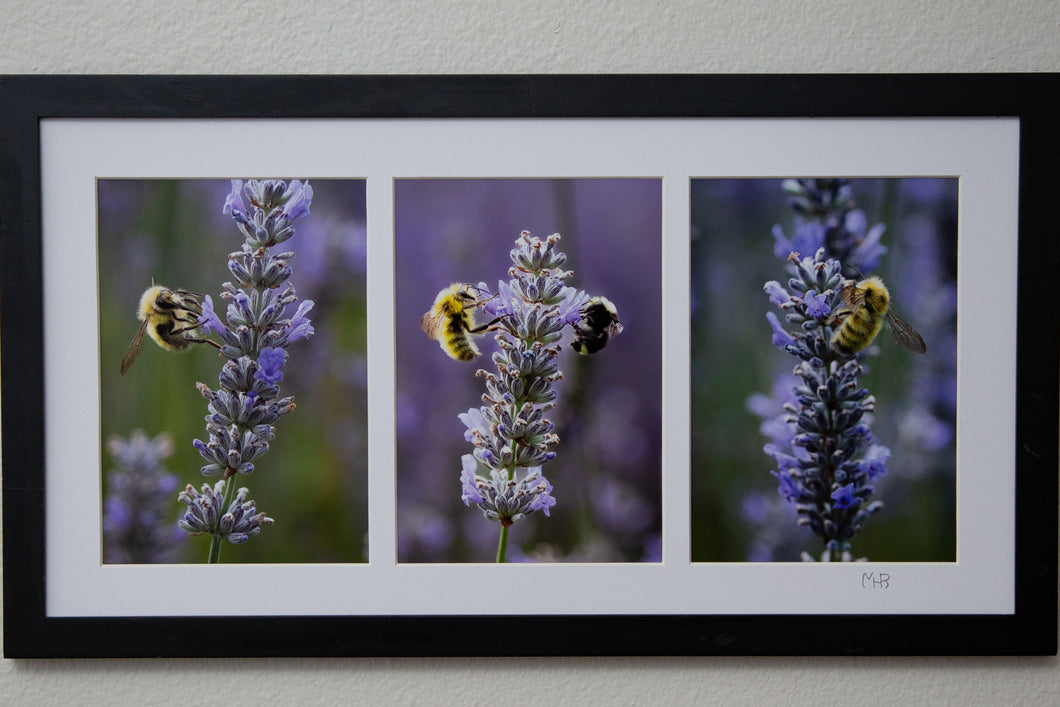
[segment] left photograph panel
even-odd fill
[[[348,563],[368,560],[365,181],[293,179],[156,180],[101,179],[97,181],[98,301],[103,563],[111,564],[176,563]]]

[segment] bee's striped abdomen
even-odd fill
[[[446,351],[452,358],[462,361],[470,361],[478,357],[480,352],[468,333],[471,326],[470,318],[465,310],[447,317],[443,337]]]
[[[831,342],[832,347],[841,353],[849,355],[859,352],[868,346],[875,338],[881,329],[883,321],[883,316],[870,311],[868,307],[864,307],[857,311],[850,313],[843,321],[833,335]]]
[[[474,292],[478,292],[482,289],[465,283],[453,283],[438,294],[431,309],[421,317],[420,326],[430,339],[438,341],[443,351],[453,359],[466,362],[475,359],[480,353],[471,336],[485,330],[497,320],[476,328],[474,323],[473,310],[484,302]]]

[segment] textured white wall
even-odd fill
[[[240,73],[702,72],[989,71],[1058,69],[1060,9],[1051,0],[894,0],[884,3],[831,0],[732,2],[724,0],[583,0],[573,3],[556,0],[468,0],[425,2],[418,0],[364,0],[305,3],[251,0],[161,2],[157,0],[115,0],[75,3],[46,0],[4,0],[1,70],[5,72]]]
[[[964,1],[894,0],[888,3],[806,0],[730,1],[528,0],[518,3],[483,0],[428,3],[414,0],[296,3],[265,0],[163,2],[123,0],[74,4],[57,0],[3,0],[0,36],[0,73],[254,73],[795,72],[1060,71],[1060,7],[1055,0]],[[1054,705],[1060,703],[1060,673],[1057,659],[1022,658],[768,659],[589,659],[475,659],[78,661],[0,662],[0,705],[67,704],[87,705],[200,703],[210,698],[228,704],[516,704],[536,702],[563,704],[911,704]]]

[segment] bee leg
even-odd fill
[[[490,294],[490,296],[484,299],[481,299],[475,302],[473,306],[477,307],[497,297],[500,293],[496,293]],[[477,287],[474,289],[478,289]]]
[[[504,316],[496,317],[496,318],[485,324],[472,328],[467,329],[468,333],[474,334],[479,333],[490,330],[495,327],[492,326],[502,319],[504,319]]]
[[[223,347],[218,343],[208,338],[190,338],[184,337],[185,341],[192,343],[207,343],[215,346],[219,351]],[[181,334],[181,333],[198,329],[199,325],[196,324],[171,331],[171,335]]]
[[[206,343],[211,345],[217,348],[218,350],[222,350],[222,346],[218,343],[212,340],[207,338],[201,339],[184,339],[190,343]]]
[[[846,309],[840,309],[832,314],[823,321],[825,325],[833,328],[841,324],[846,318],[850,316],[851,311]]]

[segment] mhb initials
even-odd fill
[[[863,588],[882,589],[889,589],[890,577],[888,573],[875,573],[871,572],[862,574],[861,585]]]

